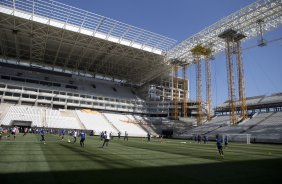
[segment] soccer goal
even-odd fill
[[[231,142],[245,142],[246,144],[250,144],[251,134],[223,134],[222,140],[225,140],[226,139]]]

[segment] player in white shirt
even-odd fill
[[[77,131],[75,130],[74,129],[73,136],[74,140],[73,145],[76,141],[77,135]]]
[[[11,133],[14,137],[14,141],[16,138],[17,129],[16,126],[14,126]]]
[[[105,130],[104,135],[104,142],[102,146],[102,149],[106,143],[106,146],[108,146],[108,144],[111,138],[110,135],[110,133],[107,133]]]

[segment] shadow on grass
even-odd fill
[[[241,184],[245,183],[248,184],[254,183],[258,184],[263,183],[280,183],[282,180],[282,159],[270,159],[268,160],[242,161],[240,162],[225,162],[209,164],[189,165],[180,166],[158,167],[131,168],[125,169],[92,170],[64,171],[39,172],[23,173],[0,174],[0,180],[2,184],[15,183],[19,183],[23,184],[30,183],[38,183],[42,184],[49,183],[77,183],[120,183],[125,184],[129,183],[133,184],[146,183],[174,183],[178,184],[185,183],[208,183],[227,184],[232,183]]]

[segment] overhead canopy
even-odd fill
[[[31,65],[41,65],[51,69],[60,68],[63,70],[72,70],[115,78],[133,83],[143,83],[149,81],[158,73],[160,73],[168,67],[164,61],[164,56],[167,51],[176,41],[161,35],[122,23],[118,21],[95,14],[54,1],[32,0],[4,0],[0,2],[0,33],[1,37],[0,42],[0,53],[5,59],[10,58],[15,58],[20,63],[26,61]]]
[[[224,39],[218,37],[220,34],[229,29],[231,30],[235,30],[239,33],[247,37],[241,41],[243,41],[257,36],[259,28],[258,23],[261,23],[263,27],[263,31],[266,32],[278,27],[282,24],[282,0],[260,0],[249,5],[234,13],[224,18],[194,35],[188,38],[170,50],[167,55],[168,56],[167,60],[176,59],[184,64],[189,64],[193,63],[193,55],[191,50],[198,45],[201,45],[212,48],[214,55],[224,50],[225,44]]]

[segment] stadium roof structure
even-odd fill
[[[165,60],[166,53],[176,42],[176,40],[105,17],[51,0],[0,0],[0,52],[7,62],[7,58],[15,58],[20,65],[23,61],[27,61],[31,66],[38,65],[55,70],[59,68],[63,71],[68,70],[78,71],[92,74],[105,76],[126,81],[131,83],[140,84],[150,80],[170,67]]]
[[[169,51],[167,60],[173,59],[177,59],[182,64],[192,64],[194,60],[191,50],[198,45],[203,45],[209,47],[213,50],[213,55],[222,52],[225,48],[225,41],[217,36],[229,29],[234,30],[246,36],[242,41],[258,36],[259,30],[258,22],[262,24],[263,31],[266,32],[270,31],[275,28],[279,27],[282,23],[282,0],[259,0],[224,18],[183,41],[170,50]]]

